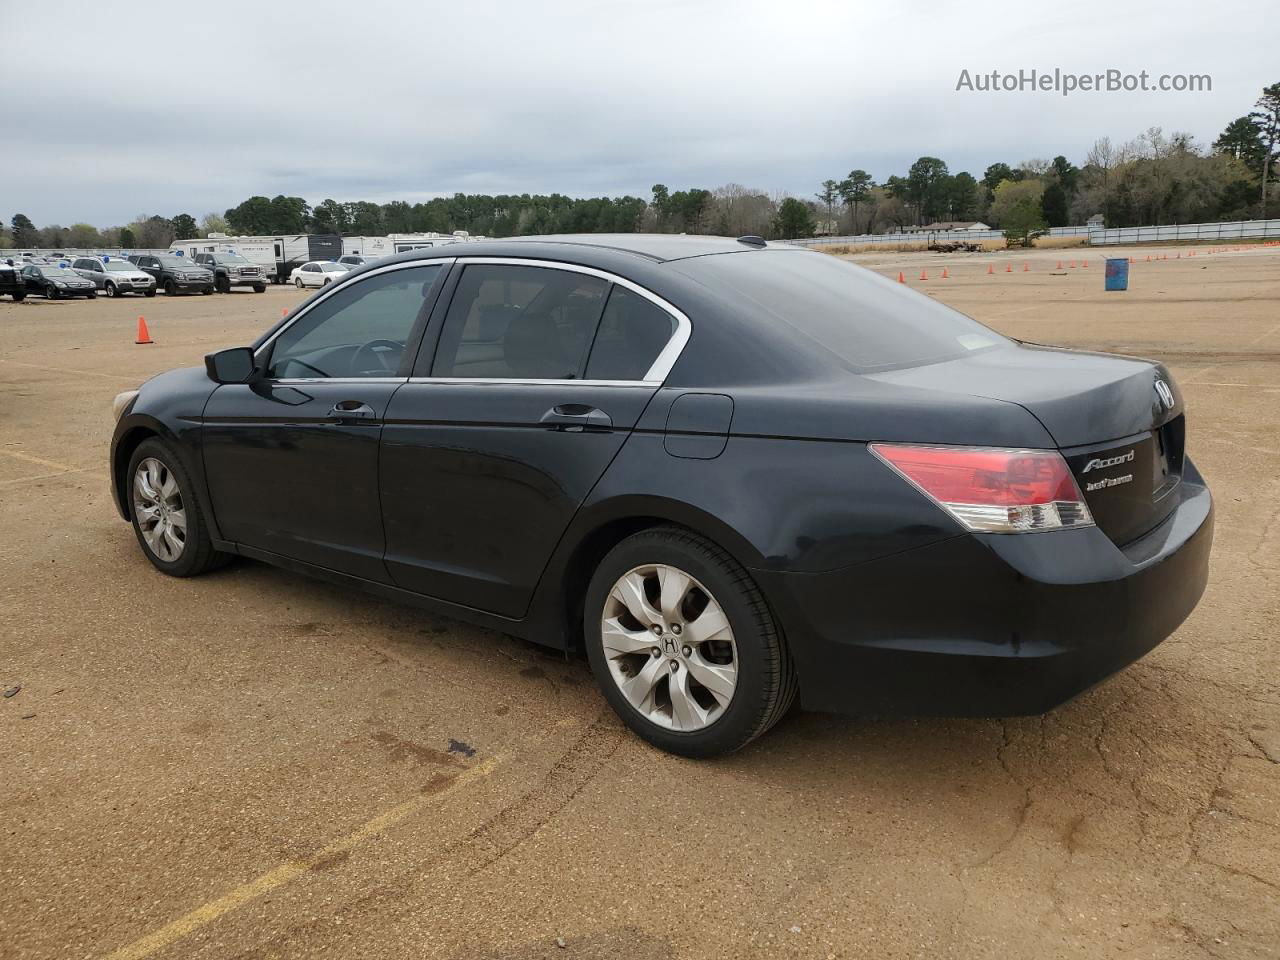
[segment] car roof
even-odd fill
[[[500,242],[572,244],[597,247],[639,255],[655,261],[664,262],[700,256],[758,250],[767,245],[759,242],[747,242],[731,237],[675,234],[567,234],[520,237],[500,241],[496,240],[470,241],[467,246]]]
[[[766,243],[753,238],[753,242],[726,237],[661,234],[565,234],[486,239],[449,243],[407,251],[377,260],[379,266],[414,260],[472,256],[541,258],[601,266],[618,263],[618,257],[658,264],[703,256],[760,251],[768,248],[797,249],[787,244]]]

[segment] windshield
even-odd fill
[[[346,272],[347,268],[346,264],[332,263],[327,263],[321,264],[321,270],[325,272]]]
[[[227,264],[235,264],[250,263],[247,259],[241,255],[232,253],[217,254],[217,260],[222,263]]]
[[[772,250],[767,252],[702,256],[679,262],[679,270],[717,290],[748,298],[785,325],[821,344],[856,372],[864,373],[943,361],[1010,342],[967,316],[832,255],[794,250]]]
[[[119,261],[108,261],[105,265],[106,270],[112,272],[137,272],[137,267],[131,263]]]
[[[199,268],[199,265],[188,260],[184,257],[180,257],[171,255],[161,255],[156,258],[162,266],[171,267],[176,267]]]

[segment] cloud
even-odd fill
[[[311,201],[417,199],[456,192],[648,195],[651,184],[712,187],[730,181],[809,195],[820,181],[862,166],[880,180],[927,153],[978,175],[987,164],[1063,153],[1077,162],[1098,135],[1122,141],[1155,124],[1210,140],[1274,79],[1269,33],[1251,28],[1266,9],[1262,3],[1226,0],[1207,10],[1173,16],[1167,4],[1131,2],[1099,19],[1077,6],[1041,11],[997,5],[728,2],[330,2],[272,6],[222,0],[216,3],[139,6],[64,4],[35,16],[9,16],[0,85],[20,108],[21,125],[0,131],[6,218],[21,210],[39,223],[85,220],[108,226],[139,214],[220,211],[255,193],[300,195]],[[959,72],[1058,68],[1082,73],[1114,69],[1212,74],[1211,94],[980,94],[955,91]],[[52,19],[67,21],[55,51],[45,43]]]

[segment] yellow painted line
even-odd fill
[[[56,478],[68,475],[73,475],[96,471],[100,468],[94,467],[76,469],[64,470],[53,473],[42,474],[28,477],[11,478],[4,480],[0,480],[0,486],[10,485]]]
[[[108,374],[95,371],[60,367],[36,364],[4,358],[0,358],[0,363],[5,363],[26,368],[54,372],[72,374],[79,376],[92,376],[126,382],[136,385],[146,378],[145,375],[132,377]]]
[[[338,854],[349,851],[364,840],[405,820],[442,797],[454,792],[469,782],[490,775],[499,764],[498,757],[484,761],[459,773],[443,790],[414,797],[371,819],[350,834],[336,840],[309,858],[285,863],[209,902],[159,929],[107,955],[106,960],[143,960],[243,905],[312,871],[318,865]]]
[[[70,472],[79,469],[54,461],[38,457],[12,450],[0,447],[0,453],[23,461],[53,468],[61,472]]]

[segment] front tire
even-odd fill
[[[258,294],[265,293],[266,289],[266,284],[255,284],[253,287],[253,291]]]
[[[145,291],[145,296],[149,298],[155,297],[157,292],[153,286]]]
[[[215,287],[218,293],[226,294],[231,292],[231,284],[228,277],[223,276],[219,276],[215,282]]]
[[[160,439],[152,438],[140,444],[130,459],[127,476],[133,529],[144,553],[154,566],[167,575],[178,577],[195,576],[224,563],[230,557],[213,549],[206,522],[194,494],[194,487],[174,449]]]
[[[107,282],[104,287],[104,291],[108,298],[115,298],[119,296],[117,288],[112,282]]]
[[[61,296],[58,290],[54,286],[50,286],[45,289],[46,300],[57,300]]]
[[[164,283],[164,291],[166,295],[171,297],[176,295],[176,284],[171,280],[169,280]]]
[[[304,285],[301,278],[295,278],[295,285],[299,290],[303,289]]]
[[[745,569],[717,545],[679,528],[665,527],[644,531],[622,541],[602,561],[588,586],[583,624],[588,658],[597,681],[610,704],[632,731],[657,747],[686,757],[705,758],[735,751],[770,729],[790,708],[796,693],[795,671],[787,646],[761,592]]]

